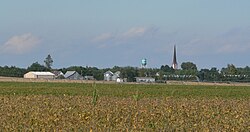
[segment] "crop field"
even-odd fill
[[[250,86],[245,86],[191,85],[145,84],[112,84],[78,83],[32,82],[0,82],[0,130],[3,131],[250,131]]]

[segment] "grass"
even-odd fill
[[[65,95],[75,95],[88,96],[92,96],[94,89],[97,89],[99,96],[118,97],[131,97],[135,94],[139,94],[141,98],[156,97],[169,97],[186,98],[190,97],[191,98],[217,98],[215,97],[222,98],[250,98],[250,87],[246,86],[219,86],[213,85],[215,86],[193,85],[149,85],[143,84],[145,85],[139,84],[95,84],[95,88],[93,88],[93,84],[75,83],[57,83],[35,82],[0,82],[0,95],[11,95],[15,94],[16,95],[58,95],[56,96]]]
[[[0,82],[0,130],[3,131],[250,131],[250,87],[244,86],[196,86],[188,85],[152,85],[130,84],[92,84],[70,83],[60,83],[4,82]]]

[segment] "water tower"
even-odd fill
[[[147,58],[146,60],[145,58],[141,60],[141,66],[142,68],[146,68],[147,66]]]

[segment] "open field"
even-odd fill
[[[165,131],[250,131],[250,86],[230,86],[208,85],[165,85],[119,84],[81,83],[30,82],[0,82],[0,129],[5,131],[20,130],[51,131],[51,130],[80,131]],[[92,100],[96,99],[96,105]]]
[[[117,82],[109,81],[103,81],[85,80],[77,80],[59,79],[28,79],[24,78],[8,77],[1,77],[0,75],[0,82],[46,82],[63,83],[93,83],[110,84],[114,84]],[[183,81],[175,81],[169,80],[168,79],[167,84],[176,85],[205,85],[228,86],[250,86],[250,83],[246,83],[230,82],[201,82]],[[125,84],[138,84],[135,82],[125,82],[127,83],[122,83]],[[155,83],[158,84],[164,84],[162,83]]]

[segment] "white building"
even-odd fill
[[[28,78],[41,79],[54,79],[55,78],[55,74],[54,74],[50,72],[31,72],[33,71],[29,72],[25,74],[24,73],[24,78]]]
[[[113,80],[112,77],[114,74],[113,72],[109,71],[108,71],[104,73],[104,80],[107,81],[112,81]]]
[[[117,83],[121,83],[125,81],[124,80],[120,78],[117,78],[116,81]]]
[[[120,71],[118,71],[114,73],[110,71],[108,71],[104,73],[104,80],[107,81],[112,81],[121,82],[122,80],[120,77],[120,73],[121,75]]]
[[[155,78],[149,77],[134,77],[136,78],[136,82],[140,82],[149,83],[155,83]]]

